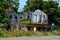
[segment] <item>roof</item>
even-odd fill
[[[36,10],[32,13],[42,15],[46,15],[44,12],[38,9]]]
[[[11,7],[7,7],[6,9],[5,7],[5,12],[11,12],[16,13]]]

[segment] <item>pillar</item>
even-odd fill
[[[46,26],[46,30],[47,32],[47,28]]]
[[[43,16],[42,14],[41,21],[41,25],[43,22]]]
[[[34,27],[34,31],[36,32],[36,27]]]

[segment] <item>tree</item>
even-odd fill
[[[17,9],[15,11],[17,12],[18,7],[19,3],[18,4],[19,0],[0,0],[0,10],[2,10],[3,8],[3,10],[7,7],[9,6],[14,9]]]
[[[57,14],[56,13],[57,17],[56,15],[57,18],[56,19],[59,25],[60,25],[60,7],[58,7]]]
[[[25,3],[27,3],[25,6],[24,10],[26,11],[38,9],[42,9],[42,6],[43,0],[29,0]]]

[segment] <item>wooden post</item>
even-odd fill
[[[52,32],[52,28],[51,26],[51,30]]]
[[[46,26],[46,30],[47,32],[47,28]]]
[[[43,31],[41,27],[40,31],[42,32]]]

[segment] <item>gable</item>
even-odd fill
[[[33,14],[38,15],[46,15],[44,12],[38,9],[34,11]]]

